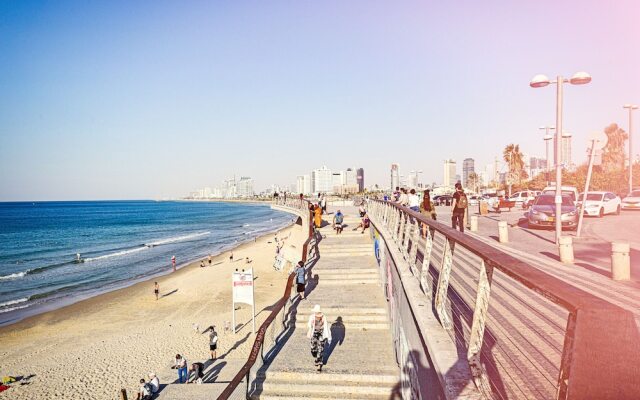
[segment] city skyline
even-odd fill
[[[311,171],[319,165],[354,165],[367,171],[367,184],[389,185],[389,164],[400,163],[403,172],[422,171],[422,182],[441,181],[443,159],[474,158],[476,167],[491,164],[507,144],[516,142],[527,155],[544,158],[545,145],[538,128],[555,122],[555,91],[530,89],[529,80],[538,73],[569,76],[584,69],[594,77],[589,86],[565,88],[564,129],[572,134],[570,155],[575,165],[584,162],[588,136],[613,122],[628,130],[623,103],[639,103],[640,49],[630,38],[639,37],[634,18],[638,3],[627,1],[605,4],[538,2],[534,4],[425,4],[414,2],[391,4],[355,1],[350,3],[310,4],[269,3],[251,5],[212,3],[108,3],[104,4],[12,2],[0,4],[5,23],[0,26],[0,48],[7,61],[0,64],[0,201],[177,198],[209,182],[220,182],[239,170],[252,177],[258,191],[276,182],[294,185],[297,171]]]

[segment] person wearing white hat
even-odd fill
[[[317,368],[318,372],[321,372],[323,364],[324,352],[324,348],[326,344],[330,344],[331,340],[331,334],[326,317],[321,311],[320,305],[316,304],[313,309],[313,313],[309,316],[307,336],[311,341],[311,353],[315,360],[315,365]]]

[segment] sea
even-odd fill
[[[171,272],[173,255],[178,267],[211,254],[215,255],[270,232],[275,232],[291,224],[293,218],[290,214],[270,209],[268,204],[217,202],[155,201],[81,201],[77,202],[0,202],[0,325],[14,323],[28,316],[54,309],[108,291],[131,285],[142,280]]]

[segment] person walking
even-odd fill
[[[327,206],[326,195],[323,195],[320,201],[321,208],[323,213],[327,213]]]
[[[341,212],[341,210],[338,210],[334,215],[333,220],[334,229],[335,229],[337,234],[341,234],[343,229],[343,224],[344,216]]]
[[[323,364],[324,352],[325,345],[330,344],[331,342],[331,332],[328,326],[327,320],[325,316],[321,311],[320,305],[316,304],[311,315],[310,315],[307,326],[308,327],[307,336],[310,340],[311,349],[311,353],[314,358],[314,362],[318,372],[321,372]]]
[[[314,210],[314,218],[315,226],[318,230],[321,226],[322,222],[321,215],[322,217],[322,210],[320,206],[319,205],[315,205]]]
[[[466,210],[468,206],[468,200],[466,195],[462,187],[461,183],[457,182],[455,186],[456,190],[453,196],[452,211],[452,226],[454,231],[458,225],[460,232],[464,232],[464,217]]]
[[[420,205],[420,213],[426,217],[431,219],[436,220],[437,216],[435,206],[431,201],[430,194],[430,190],[425,190],[423,193],[423,197],[422,201]]]
[[[402,188],[400,194],[399,198],[397,202],[402,206],[407,206],[408,204],[408,199],[407,190],[404,188]]]
[[[212,256],[213,255],[209,254],[207,260],[208,258],[208,263],[210,267],[212,263]]]
[[[174,368],[178,370],[178,377],[179,383],[184,383],[187,381],[188,377],[187,370],[187,366],[188,364],[186,358],[182,357],[180,354],[176,354]]]
[[[408,205],[411,210],[417,212],[419,212],[420,201],[419,197],[416,193],[415,189],[411,189],[409,194],[408,197]]]
[[[294,272],[296,277],[296,289],[302,301],[305,299],[306,272],[303,261],[299,261],[295,268]]]
[[[176,270],[176,257],[174,254],[171,258],[172,265],[173,271],[174,273]]]
[[[155,282],[154,287],[154,292],[156,300],[160,299],[159,298],[159,286],[158,282]]]
[[[216,326],[212,325],[206,329],[201,333],[204,334],[208,332],[209,332],[209,346],[211,354],[211,359],[214,360],[217,358],[217,351],[218,335],[216,331],[215,332],[215,327]]]

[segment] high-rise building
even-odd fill
[[[364,192],[364,169],[362,168],[358,168],[357,171],[357,183],[359,188],[359,192]]]
[[[332,192],[336,192],[340,191],[340,188],[345,185],[345,173],[344,171],[341,171],[337,172],[332,172],[331,186]]]
[[[452,159],[444,160],[444,169],[443,186],[454,187],[457,180],[456,177],[456,161]]]
[[[474,159],[470,158],[467,158],[463,160],[463,180],[462,182],[464,187],[468,187],[468,183],[469,177],[471,173],[475,173],[475,166]]]
[[[395,188],[400,186],[399,168],[399,164],[391,164],[391,178],[390,182],[391,186],[391,190],[395,190]]]
[[[311,188],[311,179],[310,175],[301,175],[296,177],[296,193],[301,193],[304,195],[308,195],[312,193]]]
[[[321,168],[313,170],[311,175],[312,183],[312,187],[313,193],[329,193],[333,191],[332,182],[332,172],[325,166],[321,167]]]
[[[345,185],[350,186],[354,186],[358,184],[357,181],[357,176],[356,169],[354,168],[348,168],[345,172]]]
[[[236,187],[236,196],[243,198],[253,197],[254,195],[253,182],[252,178],[248,177],[241,177],[239,181],[237,182]]]
[[[572,153],[571,140],[572,140],[571,136],[563,136],[561,142],[561,162],[565,168],[572,168]]]

